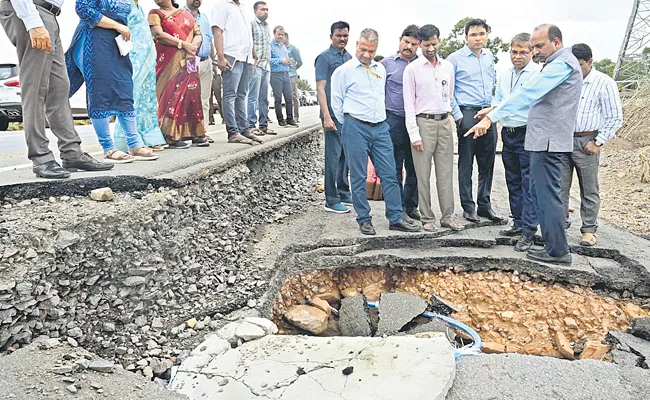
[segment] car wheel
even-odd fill
[[[7,120],[0,120],[0,131],[7,131],[9,126],[9,121]]]

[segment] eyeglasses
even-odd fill
[[[511,55],[515,56],[519,55],[523,57],[525,57],[529,55],[531,53],[528,51],[521,51],[511,50],[510,53]]]

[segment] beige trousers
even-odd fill
[[[199,63],[199,71],[201,90],[201,99],[204,119],[203,120],[206,131],[208,130],[209,122],[209,114],[211,107],[211,96],[213,75],[212,62],[210,58],[207,59]]]
[[[431,206],[431,183],[432,159],[435,166],[436,185],[439,205],[442,214],[440,222],[446,222],[450,220],[454,212],[453,169],[453,161],[454,153],[452,129],[449,119],[441,120],[436,120],[417,118],[417,123],[423,143],[423,152],[411,148],[414,165],[417,177],[419,202],[419,209],[422,216],[421,223],[433,223],[436,218]]]

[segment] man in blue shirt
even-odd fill
[[[293,63],[289,58],[288,51],[283,42],[284,30],[283,26],[278,26],[273,29],[274,39],[271,43],[271,57],[270,61],[271,69],[271,76],[270,80],[275,102],[275,111],[279,126],[298,126],[294,119],[290,77],[289,76],[289,66]],[[282,109],[282,99],[283,95],[285,100],[287,118],[284,120]]]
[[[404,98],[403,93],[403,78],[404,70],[409,63],[417,58],[418,39],[417,41],[418,28],[416,25],[409,25],[403,32],[400,39],[398,52],[381,60],[386,70],[386,121],[389,125],[389,130],[393,145],[396,168],[396,174],[401,195],[403,209],[409,218],[420,220],[420,214],[418,210],[418,202],[417,179],[411,151],[411,145],[405,122]],[[403,168],[407,172],[403,184]]]
[[[199,71],[201,86],[201,98],[204,117],[203,121],[207,132],[210,118],[209,114],[211,107],[211,96],[213,75],[213,63],[216,63],[215,58],[215,53],[213,49],[212,41],[214,37],[209,19],[207,14],[201,13],[199,8],[202,4],[203,0],[187,0],[185,9],[191,12],[194,16],[201,32],[203,39],[199,50],[196,56],[200,57]]]
[[[352,187],[352,198],[361,232],[366,235],[375,235],[365,184],[367,174],[368,156],[372,160],[382,184],[386,206],[386,216],[390,224],[388,229],[409,232],[418,232],[422,228],[404,221],[399,188],[395,173],[395,164],[393,156],[393,147],[386,121],[385,95],[386,71],[383,66],[373,60],[378,46],[378,33],[372,29],[364,29],[357,44],[356,58],[349,60],[333,73],[331,84],[331,107],[337,121],[342,124],[342,138],[350,170],[350,179]]]
[[[524,143],[530,107],[525,107],[503,118],[501,122],[503,127],[501,133],[503,144],[503,148],[501,157],[505,168],[505,174],[509,195],[510,211],[513,217],[513,226],[500,232],[504,236],[522,236],[515,246],[515,251],[526,252],[533,245],[533,239],[538,227],[538,219],[530,189],[530,152],[524,149]],[[493,108],[482,111],[486,113],[498,106],[504,98],[520,87],[529,79],[541,70],[541,66],[532,62],[533,48],[530,42],[531,35],[527,33],[521,33],[512,38],[510,55],[513,66],[502,74],[499,79],[495,95],[492,102]]]
[[[560,29],[556,26],[547,24],[536,27],[531,39],[535,55],[539,54],[545,61],[541,72],[531,77],[520,87],[507,97],[492,111],[483,110],[474,117],[482,120],[464,135],[476,139],[484,136],[494,123],[523,109],[530,106],[524,149],[531,152],[530,161],[531,189],[545,245],[543,250],[528,250],[527,257],[538,261],[554,263],[570,264],[572,260],[565,229],[565,206],[562,201],[561,190],[564,168],[573,149],[573,139],[583,82],[581,66],[569,48],[564,48]]]
[[[298,76],[297,71],[303,64],[300,52],[298,48],[290,43],[288,33],[285,32],[283,42],[287,47],[289,58],[292,62],[289,68],[289,75],[291,80],[292,96],[294,111],[294,118],[297,123],[300,123],[299,116],[300,98],[298,86]]]
[[[349,36],[349,24],[343,21],[339,21],[332,24],[330,37],[332,45],[317,57],[315,63],[315,76],[317,87],[317,94],[321,119],[324,130],[325,148],[324,176],[325,195],[326,199],[324,209],[329,212],[338,213],[347,213],[351,211],[343,204],[352,205],[352,200],[349,185],[348,176],[349,172],[341,141],[341,124],[335,120],[330,101],[331,89],[331,77],[336,69],[353,57],[345,50]]]
[[[496,80],[493,54],[485,47],[487,43],[489,28],[485,20],[477,19],[472,19],[465,26],[465,34],[466,46],[450,55],[447,60],[454,64],[455,74],[455,88],[454,93],[456,105],[452,110],[452,115],[457,122],[458,134],[458,169],[459,191],[464,218],[471,222],[479,222],[479,216],[487,218],[498,223],[505,223],[504,219],[493,212],[490,198],[496,149],[497,135],[494,126],[478,140],[471,140],[464,137],[464,133],[474,125],[474,115],[482,109],[490,107],[492,99],[492,90]],[[474,202],[472,191],[472,174],[474,157],[478,165],[478,184],[477,203]]]

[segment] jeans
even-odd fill
[[[510,132],[504,127],[502,131],[503,148],[502,153],[502,160],[504,165],[506,182],[508,187],[510,210],[514,220],[514,226],[523,230],[524,236],[531,237],[536,233],[539,222],[530,187],[530,152],[523,149],[526,132],[526,127],[516,128],[514,132]]]
[[[247,97],[252,71],[252,65],[242,61],[237,61],[232,69],[228,70],[222,72],[223,104],[223,116],[225,120],[227,133],[229,139],[241,133],[250,133],[247,120]],[[232,66],[234,58],[226,56]]]
[[[291,81],[288,72],[272,72],[271,75],[270,82],[273,92],[275,102],[274,106],[277,119],[279,123],[285,121],[282,110],[282,97],[284,96],[286,106],[287,122],[294,121],[291,85]]]
[[[570,253],[567,240],[565,226],[565,208],[561,196],[561,191],[563,166],[567,161],[568,153],[531,152],[530,161],[531,184],[536,211],[537,210],[543,238],[546,245],[545,250],[550,256],[560,257]]]
[[[418,183],[411,151],[411,144],[405,123],[405,118],[388,111],[386,113],[387,117],[386,121],[389,126],[389,130],[393,146],[394,157],[396,166],[396,176],[400,190],[402,202],[402,206],[406,212],[410,212],[414,209],[418,207]],[[403,180],[402,173],[403,167],[406,171],[406,176]]]
[[[268,111],[269,107],[268,98],[268,91],[270,76],[269,72],[259,67],[253,72],[249,87],[248,104],[248,125],[251,129],[255,128],[258,118],[257,113],[259,109],[259,128],[268,128]]]
[[[117,119],[121,127],[125,134],[126,143],[129,149],[144,145],[137,130],[136,119],[137,118],[129,116],[118,116]],[[115,149],[115,147],[110,130],[110,123],[109,116],[105,118],[95,119],[91,119],[93,127],[98,137],[98,140],[104,152]]]
[[[343,124],[342,133],[343,144],[347,157],[348,164],[350,168],[350,180],[352,188],[352,200],[357,216],[356,220],[360,224],[364,222],[371,221],[370,208],[366,195],[366,183],[368,158],[369,156],[381,181],[386,205],[386,216],[391,224],[397,223],[402,219],[403,211],[401,204],[399,188],[395,173],[395,164],[393,154],[393,147],[388,130],[390,125],[383,122],[374,127],[365,124],[352,119],[346,118]]]
[[[473,199],[472,188],[472,174],[474,158],[476,158],[478,166],[478,191],[477,195],[478,211],[482,211],[486,212],[491,210],[491,201],[490,197],[493,178],[493,172],[496,150],[497,136],[494,123],[489,129],[486,134],[474,140],[473,135],[464,138],[464,134],[477,122],[474,118],[477,110],[471,109],[462,109],[463,111],[463,117],[460,129],[458,129],[458,168],[459,190],[462,208],[466,212],[475,212],[476,204]]]
[[[350,187],[348,178],[349,170],[346,161],[346,159],[341,140],[341,125],[335,118],[334,120],[337,130],[333,131],[325,131],[325,193],[327,206],[332,206],[343,201],[347,202],[351,202],[351,198]]]

